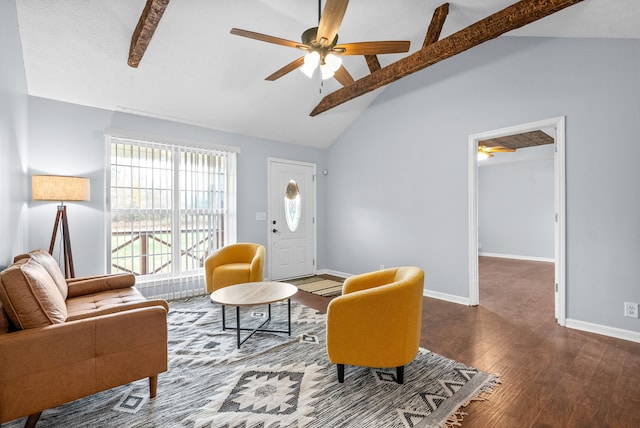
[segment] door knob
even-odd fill
[[[271,232],[276,233],[281,233],[275,228],[271,230],[273,231]]]

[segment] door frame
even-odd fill
[[[268,157],[267,160],[267,226],[268,244],[267,255],[269,270],[269,277],[271,277],[272,269],[272,265],[274,258],[271,256],[273,247],[273,235],[271,232],[273,215],[271,207],[272,198],[276,195],[272,195],[271,168],[273,163],[281,163],[298,166],[311,167],[312,171],[313,205],[313,246],[312,250],[313,258],[313,269],[312,274],[315,275],[317,271],[317,185],[316,164],[314,163],[290,160],[280,158]]]
[[[554,244],[555,256],[555,316],[559,325],[566,326],[566,318],[566,202],[565,198],[566,184],[565,161],[565,116],[552,118],[470,135],[468,140],[469,214],[469,304],[476,307],[479,303],[478,242],[478,177],[477,154],[478,142],[485,139],[500,137],[552,127],[556,128],[554,164],[554,188],[555,210]]]

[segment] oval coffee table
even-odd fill
[[[222,324],[223,330],[229,329],[237,331],[237,346],[239,349],[242,343],[243,343],[256,332],[261,331],[265,332],[286,333],[291,336],[291,302],[290,297],[294,295],[299,289],[292,284],[280,282],[251,282],[232,285],[224,287],[213,292],[210,297],[213,302],[218,303],[222,305]],[[268,318],[256,328],[241,328],[240,323],[240,306],[249,306],[262,305],[268,303]],[[285,299],[288,301],[288,330],[282,330],[266,329],[262,328],[271,320],[271,303],[281,301]],[[236,327],[231,327],[226,325],[225,309],[227,305],[232,306],[236,306]],[[249,331],[250,333],[242,339],[240,338],[241,331]]]

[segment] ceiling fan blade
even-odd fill
[[[302,47],[306,47],[303,44],[285,39],[280,38],[246,30],[236,28],[232,28],[230,32],[231,34],[249,38],[270,43],[290,47],[295,48]]]
[[[318,25],[317,40],[322,46],[330,46],[333,42],[337,34],[339,28],[347,9],[348,0],[327,0]]]
[[[276,80],[303,65],[304,61],[304,57],[300,57],[276,71],[269,76],[265,78],[265,80],[272,81]]]
[[[342,66],[335,72],[334,77],[337,81],[345,87],[346,87],[354,83],[354,79],[346,69],[344,66]]]
[[[493,153],[502,152],[514,152],[517,150],[516,149],[504,147],[502,146],[494,146],[490,147],[486,147],[489,152],[495,152]]]
[[[363,42],[349,43],[336,45],[333,49],[337,51],[345,50],[340,54],[345,55],[371,55],[382,54],[401,53],[408,52],[410,47],[410,41],[373,41],[371,42]]]

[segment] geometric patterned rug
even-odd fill
[[[437,427],[458,425],[464,415],[460,408],[473,400],[484,399],[499,382],[496,377],[423,349],[406,368],[404,384],[395,383],[395,369],[376,369],[346,366],[344,384],[338,383],[335,366],[328,362],[325,347],[325,316],[292,301],[292,334],[258,332],[237,349],[235,331],[221,331],[221,307],[211,303],[208,295],[183,301],[170,301],[169,326],[169,371],[159,375],[156,399],[149,399],[146,379],[96,394],[43,412],[37,427],[204,427],[281,428],[305,427],[314,428],[337,427]],[[266,307],[251,307],[241,310],[242,325],[260,324],[266,315]],[[286,303],[273,304],[271,326],[276,329],[286,328]],[[233,325],[236,309],[227,308],[227,323]],[[15,420],[2,427],[20,427],[24,420]]]

